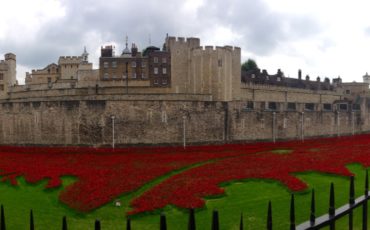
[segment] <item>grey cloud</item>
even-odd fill
[[[207,14],[202,17],[212,17],[215,23],[222,24],[230,27],[235,31],[243,35],[244,40],[242,46],[257,55],[266,55],[273,52],[276,47],[281,43],[290,41],[294,39],[300,39],[317,35],[321,30],[321,29],[316,21],[311,17],[307,15],[286,15],[276,12],[271,9],[261,0],[233,0],[229,1],[213,0],[208,0],[208,3],[204,5],[204,10]],[[213,7],[208,7],[209,5],[213,5]]]
[[[41,68],[51,62],[56,62],[59,55],[78,55],[85,44],[95,44],[89,49],[95,49],[100,46],[102,42],[115,41],[123,45],[125,33],[129,35],[130,41],[136,42],[140,49],[148,45],[148,37],[150,33],[153,45],[162,46],[166,33],[177,36],[196,36],[207,30],[220,25],[230,28],[243,36],[242,44],[237,44],[257,55],[266,55],[273,52],[276,47],[282,42],[307,37],[319,32],[315,20],[307,16],[290,16],[282,15],[273,11],[261,0],[232,0],[228,1],[216,0],[206,0],[204,5],[195,12],[195,17],[188,17],[181,9],[185,1],[180,0],[171,0],[167,1],[153,0],[122,1],[116,0],[107,1],[73,0],[61,0],[66,10],[66,16],[57,21],[51,21],[45,25],[35,38],[36,44],[26,40],[21,44],[17,44],[12,41],[5,41],[0,47],[0,53],[11,51],[17,54],[19,64]],[[91,41],[87,34],[93,32],[98,33],[102,41]]]

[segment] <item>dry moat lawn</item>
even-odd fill
[[[2,183],[0,183],[0,203],[4,204],[7,229],[26,229],[29,224],[29,212],[32,207],[37,229],[61,229],[62,217],[67,216],[69,229],[92,229],[96,218],[101,220],[102,229],[124,229],[127,214],[132,218],[132,229],[159,229],[159,215],[162,211],[167,215],[168,229],[187,229],[188,213],[187,208],[195,207],[197,229],[210,229],[212,210],[219,210],[221,229],[239,229],[240,215],[243,211],[245,229],[264,229],[266,225],[267,203],[272,200],[274,229],[289,229],[289,217],[290,193],[296,194],[296,215],[297,223],[305,221],[309,218],[311,191],[315,187],[318,216],[327,212],[329,200],[329,184],[335,182],[337,208],[348,201],[349,176],[355,174],[356,196],[363,195],[365,168],[370,165],[370,135],[361,135],[353,137],[348,137],[308,140],[303,143],[298,141],[215,146],[190,147],[185,150],[179,147],[143,148],[111,149],[24,147],[0,147],[0,172]],[[346,229],[346,219],[337,224],[337,229]],[[360,220],[361,214],[355,213],[355,219]],[[117,200],[122,206],[114,205]]]

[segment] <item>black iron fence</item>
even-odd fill
[[[368,191],[369,187],[368,176],[368,172],[366,171],[364,194],[361,197],[355,198],[354,176],[350,178],[349,198],[349,202],[341,207],[335,209],[335,197],[334,184],[331,182],[328,213],[318,217],[316,217],[315,210],[315,191],[312,190],[311,200],[310,215],[309,220],[297,226],[295,218],[295,204],[294,194],[291,195],[290,210],[290,230],[317,230],[329,226],[329,230],[335,230],[335,225],[337,220],[345,216],[348,216],[348,229],[353,230],[353,213],[356,208],[362,207],[362,230],[367,230],[368,222],[368,206],[367,201],[370,199]],[[272,205],[270,201],[268,205],[266,227],[267,230],[273,230]],[[212,217],[211,230],[219,230],[220,228],[218,210],[213,210]],[[196,228],[194,209],[189,210],[188,224],[187,229],[190,230],[195,230]],[[6,230],[6,224],[3,204],[1,205],[0,222],[0,230]],[[165,214],[160,214],[159,227],[160,230],[167,230],[167,223]],[[31,209],[30,214],[30,230],[35,230],[33,212]],[[62,219],[62,230],[67,230],[67,219],[64,215]],[[96,220],[94,224],[94,230],[101,230],[101,224],[99,220]],[[243,214],[240,217],[239,229],[244,230]],[[126,225],[126,230],[131,230],[131,222],[130,218],[127,218]]]

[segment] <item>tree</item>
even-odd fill
[[[241,67],[242,70],[245,71],[254,70],[258,69],[257,62],[256,64],[255,60],[251,59],[249,59],[243,63]]]

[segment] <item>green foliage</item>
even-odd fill
[[[254,70],[258,69],[258,67],[256,61],[252,59],[249,59],[243,63],[241,67],[242,70],[245,71]]]

